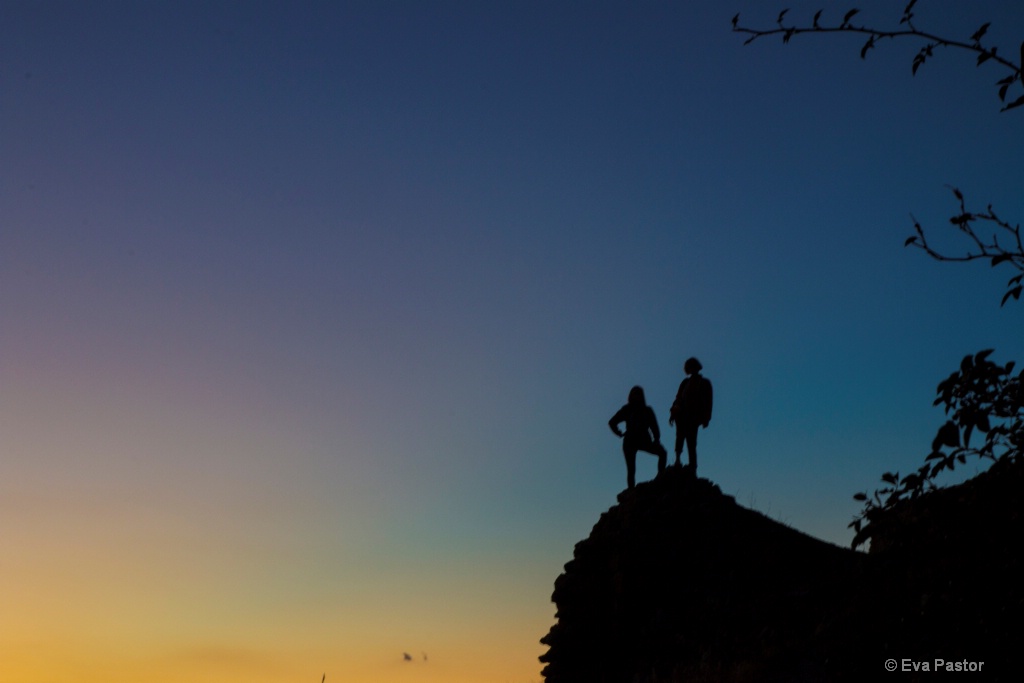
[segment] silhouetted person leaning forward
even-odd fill
[[[697,433],[700,426],[707,427],[712,416],[713,393],[711,382],[700,374],[703,365],[696,359],[691,357],[684,363],[684,370],[688,376],[680,384],[675,401],[670,409],[669,426],[676,424],[675,465],[680,465],[681,453],[685,442],[688,452],[690,474],[696,477],[697,461]]]
[[[660,442],[660,432],[653,409],[646,404],[643,388],[635,386],[629,391],[628,402],[609,421],[610,428],[618,436],[623,438],[622,447],[626,462],[628,489],[635,487],[636,452],[641,450],[658,456],[658,473],[664,472],[667,460],[667,451]],[[624,421],[627,426],[624,434],[618,427]]]

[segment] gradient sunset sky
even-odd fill
[[[605,423],[640,383],[671,442],[665,419],[688,356],[698,356],[715,387],[715,417],[700,439],[701,474],[750,507],[825,540],[848,546],[855,491],[874,488],[882,472],[920,465],[944,414],[931,405],[936,385],[970,352],[995,347],[994,361],[1024,360],[1024,303],[998,306],[1010,272],[983,264],[940,264],[903,245],[915,216],[947,251],[965,250],[947,222],[958,208],[947,184],[961,187],[972,206],[1024,221],[1024,110],[1002,113],[993,83],[1007,73],[944,50],[911,77],[916,42],[883,42],[863,61],[856,36],[809,36],[743,45],[729,18],[768,28],[784,5],[803,23],[823,6],[825,24],[857,5],[864,23],[895,26],[905,3],[735,0],[607,2],[63,2],[0,0],[0,683],[102,682],[333,683],[532,683],[540,680],[540,639],[553,623],[552,582],[626,482],[619,443]],[[988,20],[990,41],[1012,56],[1024,37],[1024,2],[919,0],[918,27],[963,39]],[[653,477],[656,459],[640,455],[638,480]]]

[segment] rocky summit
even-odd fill
[[[556,623],[541,641],[549,648],[542,658],[546,683],[788,682],[890,680],[933,680],[937,670],[973,672],[977,680],[1018,680],[1012,659],[1024,640],[1024,593],[1020,585],[1024,467],[1002,464],[966,483],[927,494],[894,510],[880,526],[868,554],[828,544],[740,505],[710,481],[689,476],[687,468],[675,468],[618,495],[618,503],[602,514],[588,538],[580,542],[555,584]]]

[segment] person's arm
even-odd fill
[[[649,419],[649,426],[655,443],[660,442],[660,432],[655,413],[651,407],[648,407]]]
[[[625,420],[624,412],[626,407],[623,407],[610,419],[608,424],[614,434],[619,437],[623,437],[623,432],[617,426]]]
[[[680,385],[675,400],[670,409],[670,416],[668,420],[669,427],[673,425],[679,417],[678,412],[682,405],[682,399],[684,391],[688,378],[685,378]]]

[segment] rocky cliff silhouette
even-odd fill
[[[555,584],[556,623],[541,642],[549,647],[542,659],[546,683],[638,683],[746,681],[811,681],[934,680],[936,664],[980,665],[974,680],[1019,680],[1018,651],[1024,643],[1024,575],[1021,561],[1024,466],[1002,462],[967,483],[931,493],[895,508],[880,526],[869,553],[856,552],[821,541],[739,505],[708,480],[693,478],[677,467],[618,496],[618,504],[602,514],[588,538],[576,544],[574,555]],[[887,659],[895,660],[897,673],[885,670]]]

